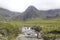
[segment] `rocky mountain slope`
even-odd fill
[[[3,20],[12,20],[16,19],[25,20],[35,18],[43,19],[54,18],[60,17],[60,9],[56,9],[46,10],[39,10],[33,6],[30,6],[26,9],[27,10],[22,13],[18,12],[13,12],[3,8],[0,8],[0,21]]]

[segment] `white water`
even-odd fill
[[[27,39],[26,35],[21,34],[15,39],[18,40],[44,40],[42,39],[34,38],[28,37]]]

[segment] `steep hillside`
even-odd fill
[[[15,18],[17,16],[21,14],[18,12],[13,12],[3,8],[0,8],[0,21],[5,20],[11,20]]]
[[[0,8],[0,21],[5,20],[11,21],[12,20],[24,20],[31,19],[29,20],[34,19],[49,19],[53,18],[51,19],[55,18],[60,17],[60,9],[56,9],[46,10],[39,10],[33,6],[29,6],[24,12],[20,13],[21,12],[16,12],[10,11],[6,9],[2,8]]]
[[[56,18],[60,16],[60,9],[56,9],[52,10],[54,9],[48,10],[39,10],[34,7],[34,6],[30,6],[25,10],[27,11],[25,11],[20,15],[17,17],[20,18],[23,20],[32,19],[32,18],[36,19],[34,18],[43,19],[47,19],[52,18]]]

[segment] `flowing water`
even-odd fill
[[[18,36],[16,40],[42,40],[44,39],[33,38],[29,37],[25,37],[25,35],[21,35],[19,36]]]

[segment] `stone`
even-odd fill
[[[56,38],[55,40],[60,40],[60,38]]]

